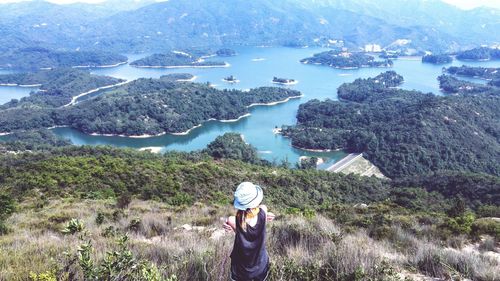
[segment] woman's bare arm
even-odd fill
[[[231,216],[227,218],[223,225],[223,226],[227,233],[228,232],[235,232],[236,228],[236,220],[235,216]]]
[[[260,207],[266,214],[266,220],[269,221],[269,222],[274,220],[275,216],[273,213],[269,212],[267,206],[265,205],[260,205]]]

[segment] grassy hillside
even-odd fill
[[[216,279],[228,274],[232,236],[221,231],[219,218],[233,214],[231,206],[232,192],[239,182],[249,180],[265,186],[265,202],[279,217],[269,225],[268,246],[272,262],[271,280],[405,280],[404,276],[425,275],[439,277],[451,276],[482,280],[498,280],[500,261],[493,259],[496,242],[500,237],[500,223],[481,217],[500,216],[498,205],[489,205],[486,200],[475,207],[464,192],[462,199],[436,186],[431,194],[427,192],[435,181],[410,179],[405,182],[392,183],[384,180],[310,170],[293,170],[276,166],[247,164],[238,160],[215,159],[199,153],[155,155],[150,153],[111,148],[67,147],[49,150],[15,154],[5,152],[0,155],[0,199],[2,203],[0,222],[0,276],[9,280],[23,280],[51,276],[59,280],[108,279],[121,275],[123,280],[197,280]],[[478,174],[472,183],[481,186],[490,179]],[[494,183],[486,193],[490,195],[499,194]]]

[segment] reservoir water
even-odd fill
[[[311,152],[293,148],[287,138],[272,133],[275,126],[295,124],[298,105],[312,99],[337,99],[336,89],[340,84],[360,78],[373,77],[386,70],[379,68],[367,68],[351,70],[343,70],[322,66],[301,64],[298,60],[327,49],[313,48],[302,49],[286,48],[267,48],[249,47],[236,49],[239,55],[233,57],[216,59],[226,61],[232,65],[228,68],[166,69],[154,69],[136,68],[126,65],[111,68],[91,69],[92,73],[122,78],[129,80],[145,77],[156,78],[166,74],[184,72],[197,76],[195,82],[209,82],[218,88],[230,88],[245,89],[262,86],[272,86],[271,79],[275,76],[299,80],[298,84],[289,87],[300,91],[305,95],[301,98],[273,106],[258,106],[250,109],[251,115],[236,122],[226,123],[211,121],[183,136],[167,135],[140,139],[134,138],[87,135],[70,128],[55,128],[54,132],[78,145],[108,145],[137,148],[153,147],[165,151],[169,150],[190,151],[204,148],[207,144],[226,132],[238,132],[244,136],[245,141],[256,147],[263,159],[279,162],[285,160],[295,164],[300,156],[319,156],[327,159],[327,165],[345,156],[345,152]],[[405,82],[401,87],[405,89],[414,89],[440,95],[437,78],[441,74],[443,65],[422,64],[419,57],[395,59],[393,70],[404,76]],[[0,87],[0,103],[27,95],[32,89],[13,87]],[[466,64],[473,66],[500,67],[500,61],[476,62],[467,62],[455,61],[445,66]],[[233,75],[241,82],[236,84],[229,84],[222,81],[222,78]],[[128,61],[132,61],[146,55],[130,55]],[[485,82],[473,79],[476,82]]]

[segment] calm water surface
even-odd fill
[[[246,141],[257,148],[262,158],[272,161],[281,161],[286,159],[292,163],[298,161],[299,156],[318,156],[327,158],[329,164],[343,157],[345,152],[334,152],[322,153],[305,151],[291,147],[289,139],[273,134],[272,129],[277,126],[294,124],[297,110],[299,105],[311,99],[337,99],[336,90],[341,83],[350,82],[359,77],[373,77],[386,69],[370,68],[354,70],[340,70],[322,66],[300,64],[299,60],[325,49],[261,48],[239,48],[237,56],[223,59],[232,65],[228,68],[190,69],[154,69],[134,68],[128,65],[103,69],[92,69],[92,73],[122,78],[129,80],[145,77],[155,78],[171,73],[187,72],[197,76],[196,82],[209,82],[219,88],[229,88],[246,89],[262,86],[272,86],[271,80],[273,76],[296,79],[300,83],[290,87],[302,92],[304,97],[274,106],[258,106],[250,109],[251,116],[232,123],[225,123],[214,121],[207,122],[186,136],[167,135],[143,139],[120,137],[90,136],[69,128],[55,128],[54,132],[78,145],[112,145],[122,147],[142,148],[147,147],[161,147],[163,151],[171,150],[190,151],[204,148],[218,136],[226,132],[237,132],[243,135]],[[441,74],[442,66],[421,63],[420,58],[404,58],[395,61],[393,69],[406,78],[402,88],[411,89],[440,94],[436,78]],[[0,87],[0,103],[28,94],[30,89],[14,87]],[[467,62],[466,65],[500,67],[500,61]],[[231,85],[226,83],[220,79],[233,74],[241,83]],[[130,55],[128,61],[132,61],[146,55]],[[461,65],[465,62],[455,61],[452,65]],[[254,61],[254,59],[265,59],[260,61]],[[475,83],[482,81],[473,79]]]

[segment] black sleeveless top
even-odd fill
[[[236,220],[236,235],[233,248],[231,255],[231,278],[238,281],[243,280],[263,280],[266,278],[269,268],[269,259],[265,244],[266,236],[266,213],[260,208],[257,218],[257,223],[253,227],[247,224],[246,227],[246,233],[241,226],[239,220]]]

